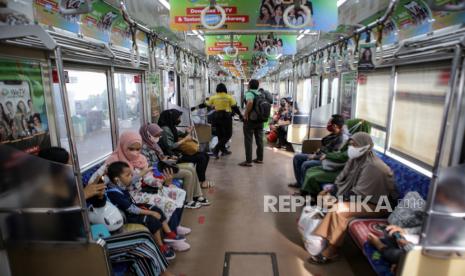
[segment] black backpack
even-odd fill
[[[271,109],[271,104],[264,93],[260,93],[260,95],[256,95],[254,91],[255,97],[253,103],[253,107],[252,111],[250,115],[250,120],[260,122],[265,122],[269,120]]]

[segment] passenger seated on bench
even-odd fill
[[[342,243],[345,232],[349,222],[352,218],[359,217],[377,217],[381,216],[383,212],[375,211],[378,203],[383,203],[382,206],[386,206],[386,201],[397,197],[392,170],[378,157],[372,152],[373,142],[369,134],[361,132],[355,134],[349,141],[350,144],[348,154],[350,159],[335,181],[336,193],[337,197],[343,197],[343,202],[337,202],[331,207],[319,225],[312,234],[322,237],[326,241],[326,245],[322,249],[320,254],[311,257],[309,261],[316,264],[320,264],[328,262],[337,256],[337,249]],[[329,197],[329,191],[323,191],[319,194],[323,197]],[[368,204],[364,205],[360,202],[369,196]],[[349,199],[353,201],[355,196],[358,196],[359,201],[349,202]]]
[[[140,127],[140,134],[143,140],[142,153],[147,159],[150,164],[158,163],[160,160],[164,161],[169,160],[176,163],[180,170],[174,176],[174,178],[179,178],[183,180],[183,189],[186,190],[186,203],[183,207],[194,209],[209,205],[210,203],[203,195],[200,185],[195,167],[192,163],[178,162],[178,158],[175,156],[165,156],[158,143],[163,131],[157,124],[147,124]]]
[[[340,150],[328,152],[320,157],[322,161],[321,165],[308,168],[304,175],[300,193],[303,195],[309,195],[316,197],[321,191],[321,184],[334,183],[337,177],[343,169],[349,159],[347,154],[348,150],[348,142],[346,142]],[[346,120],[346,125],[349,130],[348,132],[353,135],[358,132],[370,133],[371,128],[371,124],[363,120],[357,119]]]
[[[179,226],[185,199],[186,192],[183,190],[167,182],[160,178],[155,178],[152,173],[147,175],[129,187],[128,191],[138,204],[145,204],[154,205],[161,209],[170,222],[171,228],[176,230],[180,235],[191,231],[188,228]],[[148,169],[149,164],[146,158],[141,154],[142,142],[142,138],[137,132],[131,131],[126,131],[121,134],[116,151],[106,160],[105,164],[108,165],[117,161],[122,161],[127,163],[133,171],[134,174],[138,174],[141,171]],[[150,187],[154,187],[156,191],[145,191]]]
[[[159,119],[158,124],[163,130],[163,132],[159,144],[163,151],[167,155],[175,155],[176,153],[180,153],[178,149],[182,144],[192,140],[191,134],[192,128],[189,128],[187,132],[183,133],[176,128],[181,122],[181,118],[182,112],[175,109],[170,109],[162,112]],[[202,188],[209,188],[213,186],[212,182],[206,180],[206,172],[209,161],[209,156],[204,152],[198,152],[192,155],[181,154],[180,161],[183,162],[190,162],[195,164],[197,174]]]
[[[323,160],[326,156],[327,153],[338,151],[342,148],[349,138],[350,135],[347,129],[344,125],[344,118],[338,114],[334,114],[330,119],[327,124],[327,130],[331,133],[324,137],[321,142],[322,146],[317,152],[310,154],[296,154],[293,158],[294,174],[297,182],[295,183],[289,184],[289,187],[296,188],[301,188],[303,184],[304,178],[307,170],[312,167],[321,166]]]
[[[52,147],[48,148],[41,149],[38,155],[39,157],[44,159],[58,163],[65,164],[71,164],[70,155],[66,149],[58,147]],[[103,183],[99,183],[97,178],[95,182],[89,183],[83,188],[85,197],[86,200],[91,198],[95,196],[100,196],[100,197],[104,196],[105,190],[106,185]],[[78,200],[77,195],[76,196],[76,200]]]
[[[287,98],[283,98],[280,103],[280,107],[276,116],[273,116],[273,124],[272,129],[277,132],[278,140],[277,148],[283,148],[287,149],[293,146],[287,141],[287,137],[288,127],[292,121],[292,110],[291,101]]]
[[[185,241],[184,237],[178,235],[169,228],[167,219],[162,210],[153,205],[141,204],[137,204],[131,196],[127,189],[151,170],[145,170],[133,177],[133,172],[127,163],[119,161],[109,164],[107,171],[107,175],[110,180],[107,191],[107,195],[112,203],[125,213],[128,223],[136,223],[145,225],[153,235],[155,241],[168,260],[174,259],[175,254],[165,242],[169,244],[176,244],[177,251],[185,251],[191,247]],[[171,171],[168,170],[163,173],[166,181],[171,181],[173,176]],[[164,234],[164,241],[161,237],[161,229]]]
[[[382,239],[371,233],[368,236],[368,241],[380,252],[382,257],[387,261],[392,264],[391,270],[394,272],[398,263],[408,251],[412,249],[412,246],[418,244],[424,219],[426,217],[425,208],[426,203],[417,192],[409,192],[400,202],[392,214],[387,218],[390,225],[386,227],[385,235]],[[462,213],[465,209],[465,203],[462,198],[465,192],[465,182],[462,175],[453,176],[453,174],[442,178],[437,187],[433,205],[434,210],[446,213]],[[447,243],[457,244],[463,243],[464,239],[463,223],[460,220],[457,224],[443,216],[436,216],[430,219],[429,241],[443,245]],[[461,172],[465,168],[462,164]],[[422,205],[419,209],[418,205]]]

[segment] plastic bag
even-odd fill
[[[315,256],[321,253],[325,247],[325,240],[319,236],[313,235],[313,231],[318,227],[322,220],[323,214],[319,207],[313,206],[305,206],[298,222],[298,230],[302,235],[305,248],[311,255]]]
[[[209,147],[210,149],[214,149],[218,143],[218,137],[216,136],[214,136],[210,142]]]

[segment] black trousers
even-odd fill
[[[160,214],[161,218],[160,219],[156,219],[155,217],[147,215],[139,215],[131,214],[127,215],[127,221],[130,223],[136,223],[145,225],[149,230],[152,234],[153,234],[162,228],[162,223],[167,219],[162,210],[156,206],[144,204],[139,207],[141,207],[154,211]]]
[[[287,140],[287,127],[279,126],[278,128],[277,126],[278,143],[279,146],[285,146],[289,144]]]
[[[199,152],[193,155],[183,155],[179,161],[181,163],[185,162],[186,163],[194,163],[195,165],[198,178],[199,181],[202,182],[206,180],[206,172],[208,165],[209,161],[209,157],[207,153],[203,152]]]
[[[264,144],[263,141],[263,122],[255,122],[249,121],[244,123],[243,128],[246,159],[246,162],[251,163],[252,161],[252,153],[253,141],[253,137],[255,137],[256,144],[257,148],[256,150],[257,160],[263,161]]]
[[[227,142],[231,139],[233,130],[232,127],[232,118],[231,113],[222,111],[217,111],[216,113],[216,117],[214,123],[215,128],[216,126],[216,134],[218,138],[218,143],[213,150],[214,154],[218,154],[220,150],[221,152],[225,152],[227,151],[226,146]]]

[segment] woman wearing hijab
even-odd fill
[[[186,195],[185,191],[173,185],[166,187],[163,180],[155,177],[149,173],[139,181],[135,182],[136,183],[127,189],[137,204],[143,204],[154,205],[161,209],[170,221],[170,227],[177,230],[178,233],[184,235],[190,233],[190,229],[178,225],[179,224]],[[106,160],[105,165],[109,165],[114,162],[119,161],[126,162],[134,173],[135,177],[149,168],[149,164],[145,156],[141,154],[142,140],[141,136],[137,132],[129,131],[125,131],[120,136],[119,142],[116,151]],[[159,188],[158,193],[150,193],[142,192],[143,186],[154,186]]]
[[[162,111],[159,119],[158,124],[163,130],[159,144],[163,151],[167,155],[175,155],[180,145],[191,140],[192,138],[190,134],[193,128],[188,128],[187,133],[178,132],[177,125],[181,124],[181,118],[182,112],[174,109]],[[179,159],[180,162],[194,163],[195,165],[197,174],[202,188],[209,188],[213,186],[209,181],[206,181],[206,172],[209,161],[209,155],[203,152],[198,152],[193,155],[182,155]]]
[[[186,203],[183,207],[187,208],[194,209],[210,205],[210,203],[207,199],[203,197],[197,174],[195,168],[192,163],[178,163],[179,171],[174,176],[175,178],[179,178],[183,180],[183,187],[186,191]],[[164,155],[163,151],[158,144],[163,131],[157,124],[147,124],[140,127],[140,134],[143,140],[142,153],[152,165],[162,160],[171,160],[176,163],[177,159],[174,155],[169,157]]]
[[[316,264],[322,264],[328,262],[336,256],[337,249],[342,243],[345,231],[351,219],[357,217],[373,217],[380,216],[380,212],[375,211],[377,205],[381,199],[392,199],[396,197],[395,185],[392,171],[372,150],[373,146],[373,142],[369,134],[360,132],[353,135],[349,142],[350,145],[348,150],[349,160],[342,171],[336,179],[335,184],[337,190],[336,194],[339,199],[344,198],[343,202],[339,202],[332,207],[330,211],[326,214],[319,226],[314,230],[313,234],[322,237],[326,242],[326,248],[319,254],[311,257],[309,261]],[[355,195],[363,199],[370,197],[367,205],[369,208],[359,203],[362,201],[353,202],[349,202],[349,199],[353,200]],[[325,196],[330,193],[327,191],[322,191],[319,196]],[[384,206],[386,206],[386,201],[382,201]]]

